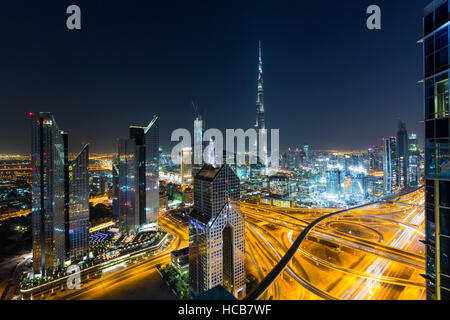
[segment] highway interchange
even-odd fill
[[[287,266],[259,299],[280,299],[299,300],[308,299],[357,300],[373,299],[378,300],[414,300],[425,299],[425,281],[420,275],[424,273],[425,263],[425,247],[419,240],[424,239],[424,190],[420,190],[401,197],[392,203],[381,203],[354,210],[347,211],[324,220],[312,228]],[[301,232],[313,221],[327,213],[333,212],[333,209],[314,209],[290,208],[286,209],[250,202],[241,202],[241,209],[246,217],[246,264],[247,272],[253,274],[260,282],[274,268]],[[56,291],[53,295],[46,293],[44,299],[121,299],[124,292],[132,292],[141,283],[160,277],[155,266],[170,263],[170,251],[188,246],[188,228],[186,224],[166,213],[160,215],[160,226],[174,237],[160,252],[146,255],[142,259],[129,262],[120,269],[111,271],[98,279],[92,279],[82,285],[80,290]],[[169,299],[169,294],[160,297]]]

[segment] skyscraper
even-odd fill
[[[192,172],[193,178],[199,172],[202,167],[204,163],[203,158],[203,151],[205,146],[205,142],[203,140],[203,136],[205,129],[205,120],[202,115],[198,111],[198,107],[193,101],[194,111],[194,136],[193,151]]]
[[[342,195],[341,185],[342,175],[340,168],[336,167],[329,167],[326,172],[327,192],[328,194],[336,197],[340,199]]]
[[[382,150],[383,149],[378,146],[372,146],[374,147],[368,149],[369,157],[369,169],[376,171],[382,171],[383,169],[383,155]]]
[[[147,227],[155,230],[157,227],[159,212],[159,121],[157,116],[154,117],[147,127],[130,126],[130,139],[120,139],[118,144],[119,170],[119,211],[121,232],[130,233],[137,233],[141,227]]]
[[[197,295],[221,284],[236,297],[241,298],[246,295],[245,274],[245,218],[240,209],[240,184],[239,179],[231,168],[227,164],[217,167],[206,163],[194,179],[194,208],[189,217],[189,283],[192,292]]]
[[[409,184],[409,165],[408,136],[405,124],[401,121],[398,122],[397,141],[397,149],[398,171],[397,184],[400,189],[404,189],[408,188]]]
[[[190,148],[183,148],[180,153],[181,155],[181,162],[180,166],[181,172],[181,183],[184,185],[190,185],[192,182],[192,148],[188,147]]]
[[[397,183],[397,178],[398,174],[397,167],[398,163],[397,158],[397,137],[388,137],[383,139],[383,162],[384,184],[384,188],[386,193],[391,193],[395,191]]]
[[[260,129],[265,129],[264,106],[264,99],[263,72],[262,55],[261,40],[259,43],[259,57],[257,83],[257,90],[256,113],[256,119],[255,128],[258,134]]]
[[[364,173],[360,170],[351,170],[351,181],[350,179],[351,187],[351,198],[354,200],[358,201],[362,201],[366,199],[368,191],[367,180],[365,173]]]
[[[148,126],[144,129],[146,147],[145,172],[146,184],[145,188],[146,192],[146,206],[145,208],[146,224],[151,225],[156,228],[158,224],[159,212],[159,163],[160,159],[159,138],[159,118],[155,115],[154,117]]]
[[[89,252],[89,171],[88,167],[89,163],[89,148],[87,143],[76,158],[68,163],[67,169],[68,171],[69,193],[67,201],[69,210],[68,225],[68,257],[72,262],[81,260],[87,257]]]
[[[306,144],[303,147],[304,157],[304,161],[303,166],[305,166],[305,167],[309,165],[310,161],[310,145]]]
[[[257,87],[256,114],[255,131],[256,129],[257,138],[255,142],[256,144],[256,158],[259,163],[251,164],[251,169],[254,174],[261,175],[266,175],[267,173],[266,168],[268,164],[267,149],[267,142],[265,143],[261,142],[261,137],[260,133],[264,133],[265,132],[267,137],[267,134],[265,125],[264,108],[264,86],[263,75],[262,52],[261,41],[259,41],[259,53],[258,64]],[[261,152],[265,156],[261,157]],[[263,151],[258,149],[263,148]]]
[[[128,139],[119,139],[118,144],[118,154],[119,162],[118,166],[119,170],[119,228],[121,233],[131,234],[137,232],[140,224],[140,220],[138,206],[139,206],[138,199],[139,196],[138,191],[138,181],[137,177],[138,173],[138,166],[135,153],[136,145],[134,140]]]
[[[35,274],[44,273],[49,269],[63,266],[65,261],[66,245],[65,222],[65,144],[60,129],[51,113],[40,113],[32,116],[32,145],[31,150],[32,172],[32,237],[33,259],[33,269]]]
[[[114,158],[114,162],[112,165],[112,200],[113,214],[113,218],[115,221],[119,221],[120,216],[119,199],[119,169],[118,158]]]
[[[427,299],[434,300],[450,300],[450,181],[449,148],[450,143],[449,132],[450,123],[449,96],[449,58],[448,54],[449,32],[449,1],[435,0],[425,7],[423,25],[423,37],[421,41],[424,45],[425,123],[425,166],[426,220],[426,281]]]
[[[88,149],[86,145],[74,161],[68,162],[68,134],[61,131],[51,113],[42,112],[37,114],[30,114],[32,119],[32,144],[31,149],[32,171],[32,238],[33,268],[34,274],[46,274],[49,270],[64,266],[67,260],[80,260],[88,254],[89,224],[89,202]]]
[[[409,187],[418,187],[420,184],[420,151],[417,142],[417,138],[416,134],[412,133],[409,136],[408,152],[409,154]]]

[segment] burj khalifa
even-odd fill
[[[259,62],[258,67],[257,90],[256,113],[256,119],[255,128],[258,135],[260,129],[265,129],[264,108],[264,98],[263,75],[262,58],[261,49],[261,41],[259,41]]]

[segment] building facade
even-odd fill
[[[189,148],[183,148],[180,153],[181,159],[180,169],[180,173],[181,183],[184,185],[190,185],[192,182],[192,148],[188,147]]]
[[[290,183],[289,178],[288,176],[284,176],[278,175],[280,176],[272,176],[268,177],[269,181],[269,193],[270,197],[277,199],[283,200],[289,198],[290,194]]]
[[[397,159],[398,163],[397,166],[398,170],[397,185],[400,190],[405,189],[409,187],[409,163],[408,136],[405,124],[400,120],[398,124],[397,139]]]
[[[89,251],[89,198],[88,149],[86,145],[75,159],[69,163],[68,154],[68,134],[60,130],[52,114],[44,111],[37,114],[31,114],[32,128],[31,151],[32,173],[32,237],[33,271],[35,275],[46,275],[49,271],[64,267],[67,261],[77,261],[86,257]]]
[[[409,143],[408,147],[409,155],[409,186],[414,188],[420,186],[420,175],[421,177],[420,168],[421,159],[420,154],[420,150],[417,141],[417,137],[415,133],[411,133],[409,136]]]
[[[193,145],[193,150],[192,173],[193,178],[201,169],[204,163],[203,158],[203,151],[205,146],[205,142],[203,140],[203,136],[205,129],[205,121],[201,115],[195,112],[194,128]]]
[[[79,261],[87,258],[89,253],[89,166],[89,148],[87,144],[75,159],[69,162],[68,167],[68,178],[69,184],[68,207],[69,211],[68,226],[68,258],[72,261]]]
[[[449,134],[449,64],[448,46],[449,42],[449,1],[435,0],[426,7],[424,13],[422,42],[424,46],[425,124],[425,162],[426,224],[426,281],[427,299],[434,300],[450,300],[450,175],[449,152],[450,139]]]
[[[372,146],[374,147],[368,149],[369,159],[369,169],[376,171],[382,171],[383,169],[383,155],[382,148],[379,146]]]
[[[150,228],[156,230],[158,225],[159,209],[159,121],[156,115],[147,127],[130,126],[130,139],[119,139],[118,145],[119,193],[119,225],[122,233],[137,233],[141,227]]]
[[[138,205],[139,207],[138,196],[138,181],[137,177],[138,165],[135,156],[135,141],[128,139],[120,139],[118,142],[118,156],[119,162],[118,166],[119,170],[119,195],[118,199],[119,205],[119,228],[121,233],[131,234],[132,233],[136,233],[139,227],[140,223]]]
[[[389,194],[395,191],[397,184],[397,178],[398,174],[397,167],[398,163],[397,158],[397,137],[388,137],[383,139],[383,165],[384,181],[384,185],[385,193]]]
[[[51,113],[40,113],[32,116],[32,145],[31,149],[32,171],[32,235],[33,269],[35,274],[45,274],[47,270],[64,266],[66,250],[65,217],[65,143],[59,127]]]
[[[237,298],[242,298],[246,296],[245,273],[245,218],[240,209],[240,181],[229,165],[225,164],[217,168],[211,165],[205,165],[196,176],[194,182],[194,208],[189,217],[189,284],[194,295],[198,295],[217,286],[222,285]]]
[[[339,168],[335,167],[331,167],[327,169],[326,173],[327,193],[330,195],[334,196],[338,199],[340,199],[342,195],[341,185],[342,177],[342,172]]]
[[[119,197],[119,171],[118,158],[114,158],[114,162],[112,165],[112,194],[111,199],[112,197],[113,217],[114,221],[119,221],[120,216]]]

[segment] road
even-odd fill
[[[24,216],[28,216],[32,211],[31,209],[25,209],[27,210],[22,210],[10,213],[2,214],[0,217],[0,221],[5,221],[12,218],[20,217]]]
[[[184,247],[188,245],[188,231],[187,227],[181,228],[174,226],[172,221],[163,214],[160,219],[160,226],[174,236],[173,241],[160,252],[149,256],[140,261],[129,264],[116,269],[98,279],[92,279],[82,285],[80,290],[66,290],[62,291],[58,288],[54,290],[53,295],[48,291],[44,293],[44,299],[69,300],[88,300],[95,299],[99,300],[106,299],[118,300],[127,299],[175,299],[175,296],[167,285],[162,280],[156,267],[158,264],[163,265],[170,263],[170,252]],[[42,297],[35,297],[36,300]]]

